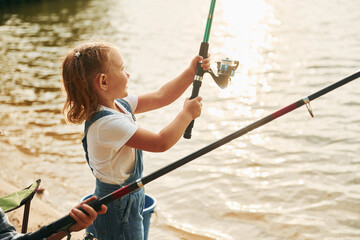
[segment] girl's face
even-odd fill
[[[114,99],[121,98],[128,96],[127,87],[128,78],[131,76],[126,72],[124,67],[124,63],[120,54],[118,50],[117,49],[113,49],[109,54],[109,67],[107,73],[108,80],[109,84],[109,91],[110,97]]]

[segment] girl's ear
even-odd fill
[[[105,92],[108,88],[108,83],[106,74],[102,74],[104,73],[100,74],[97,78],[96,83],[97,81],[97,84],[101,90],[105,90]]]

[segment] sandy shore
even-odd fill
[[[8,143],[4,135],[0,136],[0,197],[20,190],[27,187],[38,179],[42,180],[40,187],[44,187],[45,189],[44,193],[35,195],[30,208],[30,214],[28,228],[28,232],[38,231],[43,226],[47,225],[56,220],[66,215],[71,208],[77,204],[76,200],[65,199],[66,205],[65,210],[59,210],[65,208],[62,206],[58,206],[56,202],[52,201],[54,193],[54,187],[49,180],[55,176],[45,176],[40,172],[35,170],[33,165],[27,165],[27,161],[33,163],[37,161],[37,157],[20,151],[16,146]],[[7,214],[11,223],[15,226],[18,232],[20,232],[24,208],[22,207]],[[155,224],[152,224],[151,231],[149,234],[149,238],[160,239],[156,236],[161,236],[165,234],[169,231],[166,226],[163,229],[159,223]],[[85,232],[84,230],[76,233],[72,233],[72,239],[83,239]],[[160,216],[154,217],[155,222],[160,221]],[[63,187],[60,182],[59,185]]]
[[[37,193],[31,203],[29,221],[28,228],[28,232],[37,231],[43,226],[48,224],[64,216],[66,214],[62,214],[54,208],[48,204],[38,198],[39,193]],[[7,214],[11,223],[15,226],[18,232],[21,232],[21,227],[24,208],[22,207]],[[3,196],[7,194],[21,190],[17,187],[16,187],[1,179],[0,180],[0,196]],[[72,233],[72,239],[82,239],[84,235],[84,231]]]
[[[28,158],[29,156],[22,153],[15,148],[8,144],[0,141],[0,191],[0,196],[4,196],[10,193],[18,191],[26,187],[36,180],[42,177],[36,176],[28,176],[28,172],[16,163],[13,159],[22,158]],[[61,213],[47,202],[41,199],[42,198],[42,194],[37,193],[34,197],[31,203],[29,221],[28,228],[28,232],[37,231],[43,226],[48,224],[66,215],[68,213]],[[21,232],[21,226],[24,208],[24,206],[7,214],[11,223],[15,226],[18,232]],[[85,232],[83,231],[72,233],[72,239],[82,239]],[[20,179],[27,178],[29,183],[25,183]],[[47,184],[41,183],[40,186],[43,186]],[[22,178],[17,177],[23,174]],[[12,177],[8,176],[13,173]],[[50,187],[48,185],[44,188]]]

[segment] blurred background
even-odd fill
[[[95,181],[86,163],[81,144],[83,126],[65,124],[61,111],[65,97],[60,88],[60,63],[67,50],[82,42],[100,39],[118,45],[130,76],[129,89],[130,94],[140,94],[155,90],[183,71],[198,52],[203,36],[211,0],[139,0],[135,1],[115,0],[0,0],[0,126],[1,132],[0,175],[8,181],[22,187],[40,177],[47,193],[41,198],[65,214],[83,196],[93,192]],[[158,204],[149,235],[149,239],[272,239],[360,239],[360,118],[359,81],[354,81],[310,103],[316,118],[311,118],[307,110],[303,107],[235,140],[147,185],[146,192],[156,198]],[[298,1],[290,0],[217,0],[209,42],[214,71],[216,69],[215,60],[227,57],[238,60],[241,64],[227,89],[219,89],[209,75],[205,75],[200,92],[204,105],[201,117],[196,120],[191,141],[182,139],[166,153],[144,153],[145,175],[185,156],[289,104],[313,93],[359,70],[360,54],[360,3],[356,0],[341,1],[337,0]],[[138,125],[153,131],[159,131],[175,117],[191,92],[191,87],[180,99],[168,107],[138,116]],[[18,159],[6,158],[11,151],[18,151],[26,157]]]

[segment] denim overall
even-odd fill
[[[108,209],[106,214],[100,215],[97,218],[93,223],[96,233],[96,238],[100,240],[143,240],[144,236],[143,219],[142,215],[145,202],[145,197],[144,188],[141,188],[112,202],[107,205]],[[134,171],[130,176],[123,184],[119,185],[110,184],[102,182],[97,178],[96,181],[95,195],[99,198],[103,197],[124,186],[134,182],[138,179],[142,177],[143,168],[142,151],[137,149],[136,150],[136,155]],[[89,163],[86,138],[88,129],[91,124],[102,117],[113,114],[113,112],[105,110],[101,110],[94,115],[90,120],[85,122],[84,137],[82,141],[87,161]],[[117,99],[116,101],[120,102],[133,116],[130,106],[125,100]]]

